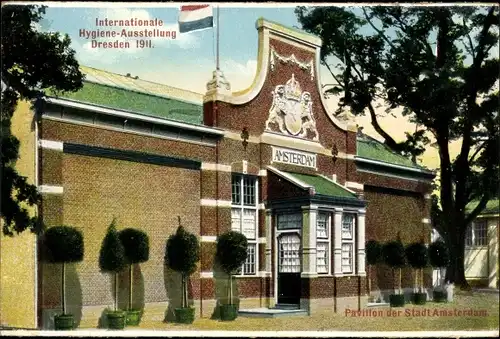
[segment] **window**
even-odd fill
[[[278,230],[289,229],[301,229],[302,227],[302,214],[300,213],[297,213],[293,214],[279,214],[277,217],[277,228]]]
[[[342,236],[341,259],[342,273],[354,273],[354,245],[355,223],[355,214],[346,213],[342,217],[342,231],[341,229]]]
[[[484,219],[479,221],[476,221],[469,225],[466,232],[465,244],[467,247],[478,246],[487,246],[487,223]]]
[[[330,246],[330,216],[326,213],[320,212],[317,216],[316,234],[317,242],[316,269],[319,274],[328,274],[330,270],[329,260],[330,256],[329,250]]]
[[[258,251],[257,232],[258,216],[257,177],[238,175],[234,175],[232,179],[232,204],[231,219],[232,217],[231,227],[233,231],[240,232],[245,235],[248,241],[247,258],[238,274],[253,275],[257,274]]]

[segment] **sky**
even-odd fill
[[[37,28],[43,31],[56,31],[70,35],[78,62],[82,65],[121,74],[129,73],[142,79],[188,90],[203,94],[215,68],[215,43],[216,29],[210,29],[182,34],[178,33],[178,19],[181,3],[99,3],[68,2],[49,4],[43,19]],[[297,4],[234,3],[236,4],[220,4],[219,28],[220,40],[220,51],[219,55],[221,68],[234,91],[249,88],[256,74],[258,45],[258,37],[255,25],[258,18],[262,17],[290,27],[301,28],[294,11]],[[120,41],[128,41],[132,44],[130,49],[115,49],[91,48],[91,40],[79,35],[80,30],[94,31],[99,30],[116,30],[115,27],[96,27],[96,19],[123,20],[131,18],[157,20],[162,20],[164,24],[159,29],[176,32],[176,38],[159,38],[152,41],[154,48],[135,48],[134,38],[120,38]],[[378,122],[397,140],[405,140],[405,132],[414,132],[415,125],[401,119],[396,112],[396,117],[387,116]],[[364,127],[364,132],[380,140],[380,136],[375,132],[368,116],[357,118],[356,123]],[[323,84],[333,83],[331,76],[322,65],[321,80]],[[337,107],[335,97],[327,101],[330,110],[334,111]],[[113,41],[117,38],[107,38],[100,41]],[[433,155],[433,162],[437,164],[437,157]],[[353,10],[362,13],[359,7]]]
[[[107,8],[71,8],[49,7],[41,25],[42,30],[58,31],[70,35],[79,64],[122,74],[130,73],[143,79],[204,93],[206,84],[215,68],[215,29],[210,29],[188,33],[176,33],[176,39],[166,38],[158,38],[153,41],[154,48],[136,48],[134,43],[127,49],[106,49],[91,48],[91,40],[79,36],[80,29],[91,30],[109,30],[110,27],[96,27],[96,18],[116,20],[133,18],[144,19],[158,19],[164,22],[163,27],[156,27],[165,30],[178,30],[179,3],[173,7],[141,8],[128,8],[115,6]],[[290,26],[299,26],[294,11],[294,7],[269,7],[265,8],[243,7],[238,8],[220,8],[219,29],[220,43],[219,52],[221,68],[232,85],[233,90],[245,89],[250,84],[256,71],[257,45],[257,32],[255,28],[256,20],[261,17]],[[121,40],[132,42],[132,38],[125,38]],[[110,38],[102,41],[112,41],[116,39]]]

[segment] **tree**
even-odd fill
[[[407,246],[405,250],[406,252],[406,257],[410,266],[415,270],[415,287],[417,288],[417,292],[423,293],[424,289],[424,283],[423,270],[428,264],[428,250],[423,240],[422,241],[413,243]],[[420,272],[420,278],[419,280],[418,272]]]
[[[182,225],[179,226],[175,234],[170,236],[167,242],[167,256],[166,261],[173,270],[181,273],[182,279],[182,295],[181,308],[188,308],[188,296],[187,281],[188,277],[196,271],[197,263],[200,259],[200,250],[198,240],[195,235],[186,231]]]
[[[374,240],[369,240],[366,244],[366,261],[368,265],[368,273],[367,277],[368,283],[368,293],[370,296],[371,290],[371,272],[372,266],[376,265],[381,261],[382,257],[382,246],[378,241]]]
[[[440,207],[435,209],[438,216],[434,224],[450,249],[452,259],[447,270],[447,279],[464,288],[470,287],[465,279],[464,264],[465,232],[467,226],[484,208],[498,186],[500,131],[498,80],[499,58],[492,53],[498,45],[498,7],[380,7],[357,8],[323,7],[312,8],[298,7],[295,14],[305,30],[321,37],[323,41],[320,59],[329,71],[334,82],[328,93],[340,95],[339,112],[348,107],[356,115],[369,113],[373,127],[393,150],[414,160],[424,151],[430,135],[435,138],[440,160],[439,174],[440,187],[438,200]],[[402,107],[402,115],[423,128],[407,135],[407,141],[397,142],[378,122],[377,104],[385,103],[388,113]],[[453,160],[450,154],[449,142],[461,139],[460,154]],[[465,214],[465,206],[475,198],[481,201],[470,214]],[[331,62],[338,62],[335,69]]]
[[[119,237],[124,249],[124,253],[127,263],[129,266],[129,303],[128,308],[130,312],[132,310],[133,292],[133,265],[136,264],[143,263],[149,260],[149,238],[147,234],[140,230],[132,228],[126,228],[119,232]]]
[[[246,237],[241,233],[234,231],[228,231],[217,238],[216,259],[222,269],[228,276],[229,287],[228,292],[228,304],[232,305],[233,301],[232,284],[232,275],[236,273],[244,263],[247,257],[247,252],[248,242]]]
[[[99,266],[102,272],[114,274],[115,295],[114,312],[118,311],[118,274],[124,270],[127,265],[125,254],[125,249],[121,241],[116,228],[116,219],[114,219],[108,228],[100,250],[99,262]]]
[[[69,48],[71,41],[68,35],[62,36],[58,33],[43,33],[36,30],[34,25],[40,22],[45,12],[45,6],[19,5],[2,5],[1,18],[2,25],[1,36],[1,72],[2,84],[0,130],[0,153],[1,197],[0,212],[3,223],[3,234],[11,236],[22,232],[27,229],[34,231],[40,231],[40,225],[38,218],[30,216],[27,206],[34,206],[41,200],[35,185],[29,184],[26,177],[20,175],[15,168],[16,161],[19,157],[19,140],[12,134],[11,121],[19,100],[34,100],[42,98],[45,91],[50,89],[55,92],[76,91],[83,86],[83,76],[79,69],[78,63],[75,58],[75,51]]]
[[[399,272],[399,283],[398,287],[399,293],[400,295],[402,291],[401,276],[401,269],[406,266],[406,262],[405,249],[401,241],[399,240],[389,242],[383,245],[382,251],[382,255],[385,263],[391,268],[393,277],[393,290],[396,291],[395,284],[395,270],[397,269]]]
[[[43,240],[44,258],[47,262],[52,263],[62,264],[61,281],[61,293],[62,315],[66,315],[66,298],[65,281],[66,277],[65,270],[67,263],[80,262],[83,260],[84,254],[84,243],[82,233],[76,228],[68,226],[55,226],[50,228],[44,233]]]
[[[440,269],[448,266],[450,259],[449,251],[445,243],[441,240],[437,240],[430,245],[428,250],[429,260],[430,265],[434,268]],[[438,270],[439,275],[438,280],[441,284],[440,270]]]

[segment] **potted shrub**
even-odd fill
[[[445,302],[447,298],[446,292],[445,292],[441,282],[442,278],[440,275],[440,269],[448,267],[449,261],[449,253],[448,249],[446,245],[441,239],[432,243],[429,247],[429,257],[430,265],[434,268],[438,268],[438,276],[439,286],[433,290],[433,300],[437,302]]]
[[[62,314],[56,315],[54,319],[54,326],[56,330],[69,330],[74,328],[74,318],[72,314],[67,314],[66,303],[66,292],[65,288],[66,282],[66,264],[83,261],[84,251],[83,234],[75,228],[70,226],[55,226],[47,229],[43,237],[43,243],[44,259],[48,262],[62,265],[61,276],[61,294]]]
[[[412,295],[412,300],[415,304],[420,305],[424,305],[427,299],[427,295],[424,291],[423,284],[423,270],[428,264],[428,251],[426,246],[422,241],[410,244],[406,249],[406,255],[409,265],[414,269],[415,273],[414,293]],[[420,278],[419,275],[419,271],[420,273]]]
[[[381,261],[382,257],[382,247],[380,243],[375,240],[369,240],[366,244],[366,260],[368,268],[367,276],[368,284],[368,294],[371,299],[371,268],[376,265]]]
[[[123,329],[125,326],[126,313],[118,309],[118,274],[124,270],[127,265],[125,257],[125,250],[120,240],[119,235],[116,229],[116,218],[112,222],[109,226],[101,247],[99,259],[99,266],[102,272],[108,273],[112,273],[114,276],[115,298],[113,311],[108,311],[106,315],[108,322],[109,329]]]
[[[386,243],[383,248],[383,254],[384,262],[392,269],[393,283],[394,294],[390,294],[390,307],[400,307],[404,306],[405,302],[401,287],[401,269],[406,265],[405,250],[403,245],[400,240],[397,240]],[[399,272],[399,282],[398,293],[396,293],[395,280],[395,272],[397,269]]]
[[[246,260],[248,243],[246,237],[241,233],[234,231],[229,231],[219,236],[217,240],[216,259],[222,269],[228,276],[228,299],[227,304],[221,304],[219,307],[221,320],[225,321],[229,320],[233,320],[237,318],[237,308],[233,301],[232,277],[240,269]]]
[[[187,232],[182,225],[179,225],[176,233],[170,236],[167,242],[166,262],[171,269],[181,274],[181,288],[182,290],[181,307],[174,310],[176,322],[189,324],[193,323],[195,315],[195,309],[189,306],[188,299],[188,282],[190,275],[196,271],[197,263],[200,259],[200,252],[199,243],[196,235]]]
[[[129,298],[126,321],[127,325],[137,326],[140,322],[142,311],[141,309],[133,309],[133,265],[143,263],[149,260],[149,239],[146,233],[140,230],[132,228],[127,228],[119,232],[119,237],[122,244],[123,244],[125,257],[127,263],[129,267]]]

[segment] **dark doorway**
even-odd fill
[[[301,270],[300,245],[300,236],[296,233],[283,233],[278,238],[278,291],[278,305],[300,305],[301,283],[301,278],[300,274]]]

